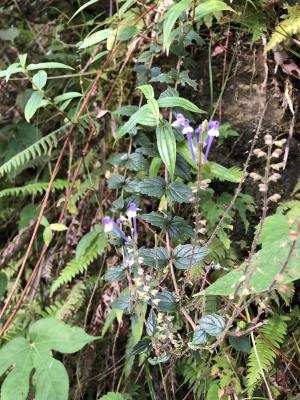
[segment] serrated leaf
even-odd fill
[[[203,345],[207,343],[210,337],[210,335],[205,332],[200,326],[197,326],[194,332],[192,342],[193,345]]]
[[[79,49],[84,49],[99,43],[107,39],[113,32],[113,30],[109,29],[105,29],[100,31],[95,32],[89,36],[86,37],[83,41],[78,44]]]
[[[117,189],[121,188],[124,184],[125,183],[124,178],[124,176],[117,174],[113,174],[115,175],[111,175],[108,180],[108,185],[109,189]]]
[[[214,162],[209,162],[209,167],[211,176],[217,178],[222,181],[227,181],[237,183],[239,183],[242,176],[242,170],[239,168],[235,167],[229,168],[229,169],[221,165]]]
[[[162,247],[157,247],[150,249],[143,247],[139,249],[139,256],[144,258],[144,264],[154,268],[157,269],[161,269],[167,266],[168,261],[170,257],[170,256],[166,248]]]
[[[193,246],[192,244],[186,244],[184,245],[179,245],[175,248],[173,252],[173,256],[175,260],[175,267],[179,269],[186,269],[190,267],[188,266],[194,266],[207,256],[209,252],[209,248],[201,247],[197,245]]]
[[[110,268],[107,270],[104,277],[106,281],[112,282],[115,281],[120,281],[124,279],[125,279],[126,275],[124,270],[124,266],[123,265],[119,265]]]
[[[156,128],[156,133],[157,145],[160,156],[170,174],[172,179],[174,178],[175,167],[176,161],[176,142],[174,134],[172,127],[169,123],[163,123],[165,124]]]
[[[189,187],[183,184],[175,183],[171,183],[167,188],[166,192],[168,199],[174,202],[185,203],[191,203],[193,198],[193,193]]]
[[[168,230],[169,234],[172,239],[179,240],[183,241],[193,236],[194,232],[192,228],[186,220],[185,220],[181,217],[176,216],[170,220],[168,226]]]
[[[211,14],[219,13],[221,11],[228,11],[235,12],[233,9],[224,2],[219,0],[207,0],[198,5],[195,9],[195,21],[198,21],[207,16]]]
[[[144,353],[152,348],[151,344],[151,340],[149,339],[142,339],[134,346],[132,351],[131,354],[133,356]]]
[[[32,80],[33,88],[39,90],[40,90],[46,85],[47,81],[47,75],[46,71],[41,70],[33,76]]]
[[[65,64],[57,62],[42,62],[44,63],[31,64],[27,66],[27,69],[28,71],[40,69],[68,69],[72,70],[75,69]]]
[[[149,177],[151,178],[147,178],[140,182],[138,187],[138,191],[149,196],[160,198],[164,195],[165,191],[165,182],[163,178],[159,177]]]
[[[43,97],[43,92],[38,91],[34,91],[31,95],[29,99],[26,104],[24,112],[25,118],[27,122],[30,122],[30,119],[33,117],[37,110],[41,105],[41,104]]]
[[[186,110],[196,113],[206,113],[195,105],[193,103],[186,99],[181,97],[171,96],[173,97],[160,97],[158,100],[159,107],[180,107]]]
[[[125,161],[125,165],[129,170],[138,171],[143,171],[141,170],[147,171],[149,167],[149,164],[146,158],[140,153],[135,152],[135,153],[130,154],[130,155],[127,161]]]
[[[154,298],[155,300],[159,300],[157,307],[160,312],[172,313],[177,311],[178,309],[178,304],[175,297],[173,293],[166,291],[162,292],[158,292]]]
[[[163,29],[163,48],[165,49],[167,54],[168,54],[170,45],[171,45],[172,41],[172,30],[177,20],[184,11],[186,11],[192,2],[192,0],[182,0],[177,3],[172,5],[167,12],[164,18]]]
[[[216,314],[212,314],[210,315],[206,315],[199,320],[199,327],[209,335],[212,336],[216,336],[220,335],[223,331],[225,327],[225,322],[224,318]]]
[[[129,310],[131,304],[131,300],[129,296],[127,295],[122,295],[116,299],[112,304],[112,309],[117,309],[125,311]]]

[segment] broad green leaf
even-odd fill
[[[157,176],[159,170],[162,163],[162,161],[160,157],[154,157],[151,162],[149,169],[149,175],[150,177],[154,177]]]
[[[99,43],[107,39],[113,32],[113,30],[109,29],[105,29],[100,31],[95,32],[89,36],[84,39],[82,43],[81,41],[78,46],[79,46],[80,49],[84,49]]]
[[[140,108],[133,114],[125,124],[118,129],[117,134],[117,140],[118,140],[124,136],[125,134],[129,132],[139,123],[150,126],[156,126],[156,121],[150,109],[148,103]]]
[[[162,269],[166,267],[168,263],[170,256],[166,248],[162,247],[156,247],[151,249],[143,247],[139,249],[139,256],[143,258],[144,260],[144,264],[148,266],[152,267],[156,269]]]
[[[208,255],[209,251],[209,249],[204,247],[201,247],[197,245],[193,246],[192,244],[187,244],[183,245],[179,245],[174,249],[173,253],[173,257],[175,260],[175,267],[179,269],[186,269],[190,267],[188,266],[193,266],[200,262],[200,261]]]
[[[178,311],[178,304],[174,295],[174,294],[165,290],[165,291],[157,293],[154,299],[155,300],[159,300],[157,307],[160,312],[172,313]]]
[[[174,177],[175,168],[176,160],[176,142],[173,130],[169,123],[165,123],[165,124],[156,128],[156,133],[157,145],[160,156],[173,180]]]
[[[119,266],[114,266],[108,269],[106,272],[104,277],[106,281],[112,282],[115,281],[120,281],[124,279],[125,279],[126,275],[124,269],[125,269],[123,265],[117,265]]]
[[[145,352],[152,349],[151,340],[146,338],[141,340],[134,346],[132,352],[131,350],[131,354],[132,356],[144,353]]]
[[[27,66],[27,70],[31,70],[44,69],[68,69],[72,70],[75,69],[65,64],[57,62],[42,62],[44,63],[31,64]]]
[[[199,327],[209,335],[212,336],[216,336],[220,335],[223,331],[225,327],[225,322],[224,318],[216,314],[212,314],[210,315],[206,315],[199,320]]]
[[[154,97],[154,91],[152,86],[148,84],[139,86],[138,85],[138,89],[142,91],[142,92],[145,96],[147,100],[155,98]]]
[[[121,295],[121,296],[117,298],[117,299],[113,301],[112,305],[112,309],[118,309],[124,311],[126,311],[130,309],[131,304],[131,300],[129,296],[127,295]]]
[[[169,200],[173,202],[186,203],[190,203],[192,202],[194,197],[193,193],[189,187],[183,184],[173,182],[167,188],[166,193]]]
[[[41,105],[41,104],[43,97],[43,92],[38,91],[34,91],[31,95],[27,103],[26,104],[24,112],[25,118],[27,122],[30,122],[30,119],[33,117],[37,110]]]
[[[0,352],[0,375],[2,375],[10,366],[14,364],[18,365],[22,365],[24,359],[26,359],[31,350],[29,342],[25,338],[21,337],[16,337],[11,340],[3,346],[1,347]]]
[[[210,337],[210,335],[205,332],[200,326],[197,326],[194,332],[192,342],[193,345],[203,345],[207,343]]]
[[[68,92],[61,95],[57,96],[54,98],[54,102],[57,103],[64,102],[64,101],[79,97],[82,97],[82,94],[78,92]]]
[[[35,400],[68,400],[69,382],[68,375],[66,369],[63,364],[59,361],[49,356],[47,357],[38,357],[38,356],[34,358],[34,363],[36,371],[35,373],[36,387],[35,396]]]
[[[171,36],[172,30],[177,20],[183,12],[188,10],[189,7],[192,2],[192,0],[182,0],[177,3],[171,6],[167,12],[164,18],[163,29],[163,46],[166,51],[167,55],[169,52],[169,48],[171,44],[172,41]]]
[[[14,74],[22,71],[22,68],[20,68],[20,63],[13,63],[5,70],[0,72],[0,78],[4,76],[7,83],[10,77],[10,76]]]
[[[96,225],[94,230],[93,231],[88,233],[83,236],[77,245],[76,250],[76,260],[80,260],[86,254],[90,251],[90,249],[96,245],[102,235],[104,237],[102,228],[100,225]]]
[[[33,88],[37,90],[41,90],[46,85],[47,81],[47,74],[45,71],[41,70],[33,76],[32,80]]]
[[[207,0],[198,5],[195,10],[195,21],[198,21],[210,14],[218,13],[221,11],[228,11],[235,12],[233,9],[224,2],[219,0]]]
[[[37,321],[30,325],[28,335],[31,342],[37,347],[43,351],[48,351],[53,350],[64,353],[73,353],[78,351],[87,344],[93,341],[95,338],[85,333],[84,329],[77,327],[71,327],[63,322],[52,317],[48,317]]]
[[[160,97],[158,100],[159,107],[180,107],[189,111],[197,113],[204,113],[206,112],[200,109],[195,105],[191,102],[185,98],[172,96],[173,97]]]
[[[153,115],[156,121],[156,125],[158,125],[159,124],[160,116],[159,106],[157,100],[153,98],[152,98],[147,101],[149,108]]]
[[[242,264],[239,270],[234,270],[221,277],[209,287],[205,290],[206,294],[219,295],[232,295],[238,286],[240,286],[239,295],[247,295],[250,293],[260,293],[269,290],[271,283],[275,282],[274,289],[281,285],[287,284],[295,280],[300,279],[299,258],[300,254],[300,237],[297,241],[293,252],[289,259],[288,264],[285,269],[284,273],[280,274],[281,269],[288,257],[292,243],[290,232],[293,228],[288,225],[289,218],[285,215],[285,222],[280,217],[281,226],[277,227],[278,219],[271,216],[266,219],[261,235],[263,239],[262,244],[262,249],[253,255],[248,271],[251,276],[249,283],[245,286],[247,279],[244,275],[245,263]],[[279,239],[277,233],[278,229],[283,233]],[[286,229],[288,226],[289,233],[285,235]],[[273,234],[275,241],[271,240]],[[273,225],[274,229],[270,229]]]
[[[9,373],[5,379],[1,387],[1,400],[27,400],[28,396],[30,379],[31,372],[33,367],[32,362],[31,351],[29,347],[29,343],[27,341],[27,351],[23,358],[17,364]]]
[[[0,299],[4,294],[5,292],[7,287],[8,281],[7,275],[2,271],[0,271]]]
[[[142,180],[144,181],[139,182],[138,189],[136,189],[140,192],[149,196],[155,197],[160,199],[164,194],[165,192],[165,182],[163,178],[159,177],[152,177]]]
[[[72,16],[69,20],[69,22],[77,15],[80,13],[86,8],[91,5],[95,3],[100,0],[89,0],[88,2],[84,4],[80,7],[79,8]]]

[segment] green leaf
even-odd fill
[[[146,331],[148,336],[154,336],[154,335],[156,331],[157,322],[157,318],[154,310],[151,308],[147,319],[146,326]]]
[[[34,363],[36,371],[35,373],[36,387],[35,400],[68,400],[69,383],[68,375],[66,369],[63,364],[59,361],[49,356],[48,357],[42,356],[44,357],[34,357]]]
[[[51,229],[50,226],[48,226],[44,229],[43,233],[43,237],[44,243],[48,246],[50,243],[53,237],[53,234]]]
[[[33,88],[37,90],[41,90],[46,84],[47,80],[47,74],[45,71],[41,70],[33,76],[32,80]]]
[[[177,183],[173,183],[167,187],[166,193],[169,200],[174,202],[185,203],[190,203],[192,202],[194,197],[193,193],[189,187],[183,184]]]
[[[216,314],[212,314],[210,315],[206,315],[199,320],[199,327],[209,335],[212,336],[216,336],[220,335],[223,331],[225,327],[225,322],[224,318]]]
[[[129,296],[127,295],[122,295],[116,299],[112,304],[112,309],[117,309],[125,311],[129,310],[131,305],[131,300]]]
[[[147,84],[145,85],[138,86],[138,89],[142,91],[147,100],[153,99],[154,97],[154,91],[152,86]]]
[[[169,222],[168,226],[168,230],[169,234],[172,239],[179,240],[183,241],[193,236],[194,232],[192,228],[188,222],[181,217],[175,216]]]
[[[117,140],[118,140],[124,136],[125,134],[129,132],[139,123],[150,126],[156,126],[156,121],[150,109],[148,103],[140,108],[135,112],[123,126],[118,129],[117,134]]]
[[[159,301],[157,306],[159,311],[161,312],[172,313],[178,311],[178,304],[174,295],[174,294],[165,290],[166,291],[157,293],[154,299]]]
[[[180,107],[186,110],[197,113],[204,113],[206,112],[202,110],[198,108],[198,107],[188,100],[184,98],[175,96],[171,96],[173,97],[160,97],[158,100],[159,107]]]
[[[3,296],[6,291],[7,286],[8,282],[8,279],[6,274],[2,271],[0,271],[0,299]]]
[[[177,3],[171,6],[167,12],[164,19],[163,28],[163,48],[165,49],[167,54],[169,53],[169,48],[172,42],[172,30],[177,20],[183,12],[187,10],[191,4],[192,0],[182,0]]]
[[[122,394],[114,392],[110,392],[100,398],[99,400],[125,400],[125,398]]]
[[[237,183],[239,183],[242,176],[242,171],[237,167],[227,168],[221,165],[214,162],[209,162],[209,167],[210,173],[213,178],[215,177],[219,179],[221,181],[227,181]]]
[[[262,245],[262,249],[253,255],[247,274],[251,274],[251,278],[246,287],[244,282],[248,280],[244,278],[245,263],[242,264],[239,270],[234,270],[221,277],[209,287],[205,290],[206,294],[219,295],[232,295],[238,286],[240,286],[239,295],[263,292],[269,290],[271,283],[275,282],[274,288],[291,282],[300,278],[300,271],[298,266],[300,253],[300,237],[297,241],[293,252],[285,269],[284,273],[280,274],[281,269],[287,259],[292,243],[290,233],[294,228],[288,224],[288,217],[276,219],[277,216],[271,216],[266,219],[261,235]],[[279,238],[279,232],[281,232],[281,237]],[[279,221],[281,225],[276,225]],[[241,278],[243,283],[241,285]]]
[[[27,358],[29,352],[31,351],[30,344],[25,338],[21,337],[16,337],[9,341],[8,343],[1,347],[0,352],[0,376],[13,364],[22,365],[23,360]]]
[[[76,257],[75,255],[76,260],[80,260],[86,254],[94,247],[96,243],[99,239],[99,235],[101,235],[102,231],[102,226],[101,228],[98,224],[93,231],[86,234],[82,237],[77,245],[76,250]]]
[[[207,343],[210,337],[210,335],[205,332],[200,326],[197,326],[194,332],[192,342],[193,345],[203,345]]]
[[[156,247],[151,249],[143,247],[139,249],[139,256],[143,258],[144,260],[144,264],[148,266],[152,267],[156,269],[162,269],[166,267],[168,263],[170,256],[166,248],[162,247]]]
[[[59,104],[57,103],[63,102],[67,100],[74,99],[72,98],[82,97],[82,94],[78,92],[68,92],[61,95],[55,97],[54,99],[54,103]]]
[[[157,176],[159,170],[162,163],[162,161],[160,157],[154,157],[151,162],[149,169],[149,175],[150,177],[154,177]]]
[[[38,91],[34,91],[31,95],[27,103],[26,104],[24,112],[25,118],[27,122],[30,122],[30,119],[33,117],[37,110],[41,105],[41,104],[43,97],[43,92]]]
[[[135,25],[131,26],[127,26],[121,25],[119,29],[117,39],[120,41],[126,41],[137,35],[139,32],[139,28]]]
[[[113,30],[111,29],[106,29],[99,31],[95,32],[89,36],[84,39],[82,43],[81,41],[78,45],[78,46],[80,49],[84,49],[99,43],[107,39],[113,32]]]
[[[149,108],[153,115],[156,121],[156,125],[158,125],[160,120],[160,114],[159,107],[158,103],[156,99],[152,98],[153,99],[149,99],[147,103],[148,103]]]
[[[124,279],[125,279],[126,275],[124,270],[124,266],[122,265],[117,265],[119,266],[114,266],[108,269],[106,272],[104,277],[106,281],[112,282],[115,281],[120,281]]]
[[[29,386],[31,372],[33,367],[32,362],[30,349],[28,347],[28,350],[21,362],[17,364],[9,374],[8,374],[1,387],[1,400],[25,400],[28,398]]]
[[[48,226],[52,229],[50,230],[57,231],[64,231],[68,229],[69,228],[64,225],[65,224],[58,223],[53,223]]]
[[[128,169],[134,171],[143,171],[141,170],[147,171],[149,167],[149,164],[147,159],[143,157],[144,156],[140,153],[135,152],[135,153],[130,154],[130,155],[127,161],[125,161],[125,165],[127,168]]]
[[[14,42],[15,38],[19,36],[20,32],[20,30],[15,27],[11,27],[6,29],[1,29],[0,32],[0,39],[4,41],[7,41]]]
[[[100,0],[89,0],[88,2],[84,4],[80,7],[79,8],[72,16],[69,20],[69,22],[77,15],[80,13],[86,8],[91,5],[95,3]]]
[[[175,259],[175,267],[178,269],[186,269],[190,267],[188,266],[193,266],[200,262],[200,261],[208,255],[209,251],[209,249],[204,247],[196,246],[198,245],[193,246],[192,244],[187,244],[183,245],[179,245],[175,248],[173,252],[173,256]]]
[[[117,189],[121,188],[124,184],[125,183],[124,178],[124,176],[118,174],[114,174],[110,176],[108,180],[108,185],[109,189]]]
[[[159,177],[151,177],[145,179],[139,183],[138,187],[138,191],[149,196],[160,198],[164,195],[165,191],[165,182],[163,178]]]
[[[250,346],[249,338],[246,336],[230,336],[229,339],[229,341],[232,346],[235,350],[247,353],[250,353],[251,349],[251,344]]]
[[[221,11],[230,11],[235,12],[233,9],[224,2],[219,0],[207,0],[198,5],[195,10],[195,21],[199,21],[200,20],[208,15],[218,13]]]
[[[27,58],[27,54],[19,54],[18,57],[20,61],[21,66],[24,68],[25,68]]]
[[[63,353],[73,353],[78,351],[87,344],[92,342],[95,338],[85,333],[84,329],[77,327],[71,327],[63,322],[52,317],[48,317],[37,321],[30,325],[28,335],[31,342],[44,352],[54,350]]]
[[[141,354],[151,349],[152,348],[151,341],[150,339],[142,339],[134,346],[132,351],[131,354],[132,356],[136,355]]]
[[[170,174],[172,179],[174,178],[175,167],[176,161],[176,142],[173,130],[169,123],[165,123],[165,124],[156,128],[156,133],[157,145],[160,156]]]
[[[10,76],[14,74],[22,71],[22,68],[20,68],[20,63],[13,63],[5,70],[0,72],[0,78],[4,76],[7,83],[10,77]]]
[[[28,71],[32,70],[43,69],[68,69],[72,70],[75,69],[65,64],[57,62],[44,62],[42,63],[32,64],[28,65],[27,69]]]

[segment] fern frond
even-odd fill
[[[292,35],[300,32],[300,9],[298,5],[295,6],[287,7],[289,13],[285,17],[285,19],[278,24],[273,32],[269,41],[264,51],[269,51],[277,45],[281,43],[286,39],[290,38]]]
[[[60,307],[56,314],[56,318],[63,320],[65,320],[75,313],[82,305],[85,299],[85,285],[81,280],[74,285],[69,293],[67,298],[64,302],[61,308]]]
[[[81,274],[86,271],[89,266],[97,257],[103,253],[106,243],[106,238],[103,232],[100,230],[93,241],[85,251],[85,253],[79,257],[71,260],[61,272],[59,277],[54,281],[51,287],[50,292],[52,294],[59,288],[63,285],[71,282],[77,275]]]
[[[0,166],[0,177],[18,168],[26,163],[31,161],[38,157],[39,157],[47,153],[53,148],[57,146],[60,134],[62,134],[69,125],[71,123],[68,123],[37,141],[33,144],[24,150],[20,152],[13,157],[9,160]]]
[[[262,336],[256,337],[256,348],[259,360],[259,364],[254,349],[251,350],[248,361],[248,373],[246,379],[246,388],[249,396],[252,396],[253,391],[262,378],[260,367],[260,365],[263,371],[268,371],[269,367],[273,364],[277,355],[275,348],[279,349],[284,340],[287,329],[287,325],[286,321],[290,318],[280,315],[274,315],[262,329],[261,328]]]
[[[37,182],[35,183],[29,184],[24,186],[4,189],[5,190],[0,191],[0,198],[4,197],[21,196],[43,194],[47,190],[49,183],[47,182]],[[59,180],[54,181],[51,188],[52,191],[59,190],[63,190],[67,188],[69,184],[70,183],[66,180],[61,180],[57,179]]]

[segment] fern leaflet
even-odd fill
[[[32,183],[24,186],[4,189],[5,190],[0,191],[0,198],[5,197],[32,195],[43,194],[47,190],[49,183],[47,182],[35,182],[37,183]],[[51,187],[52,191],[59,190],[63,190],[67,188],[69,184],[70,183],[66,180],[61,180],[57,179],[59,180],[54,181]]]
[[[273,363],[277,355],[275,348],[279,349],[285,337],[287,329],[287,325],[286,321],[290,319],[288,317],[277,314],[270,318],[267,324],[261,329],[263,336],[256,337],[256,347],[259,358],[259,363],[258,362],[254,349],[251,350],[248,361],[248,373],[246,379],[246,386],[249,396],[252,396],[253,391],[261,379],[262,378],[259,364],[260,364],[263,371],[267,371],[268,369]],[[271,342],[272,346],[269,346]]]

